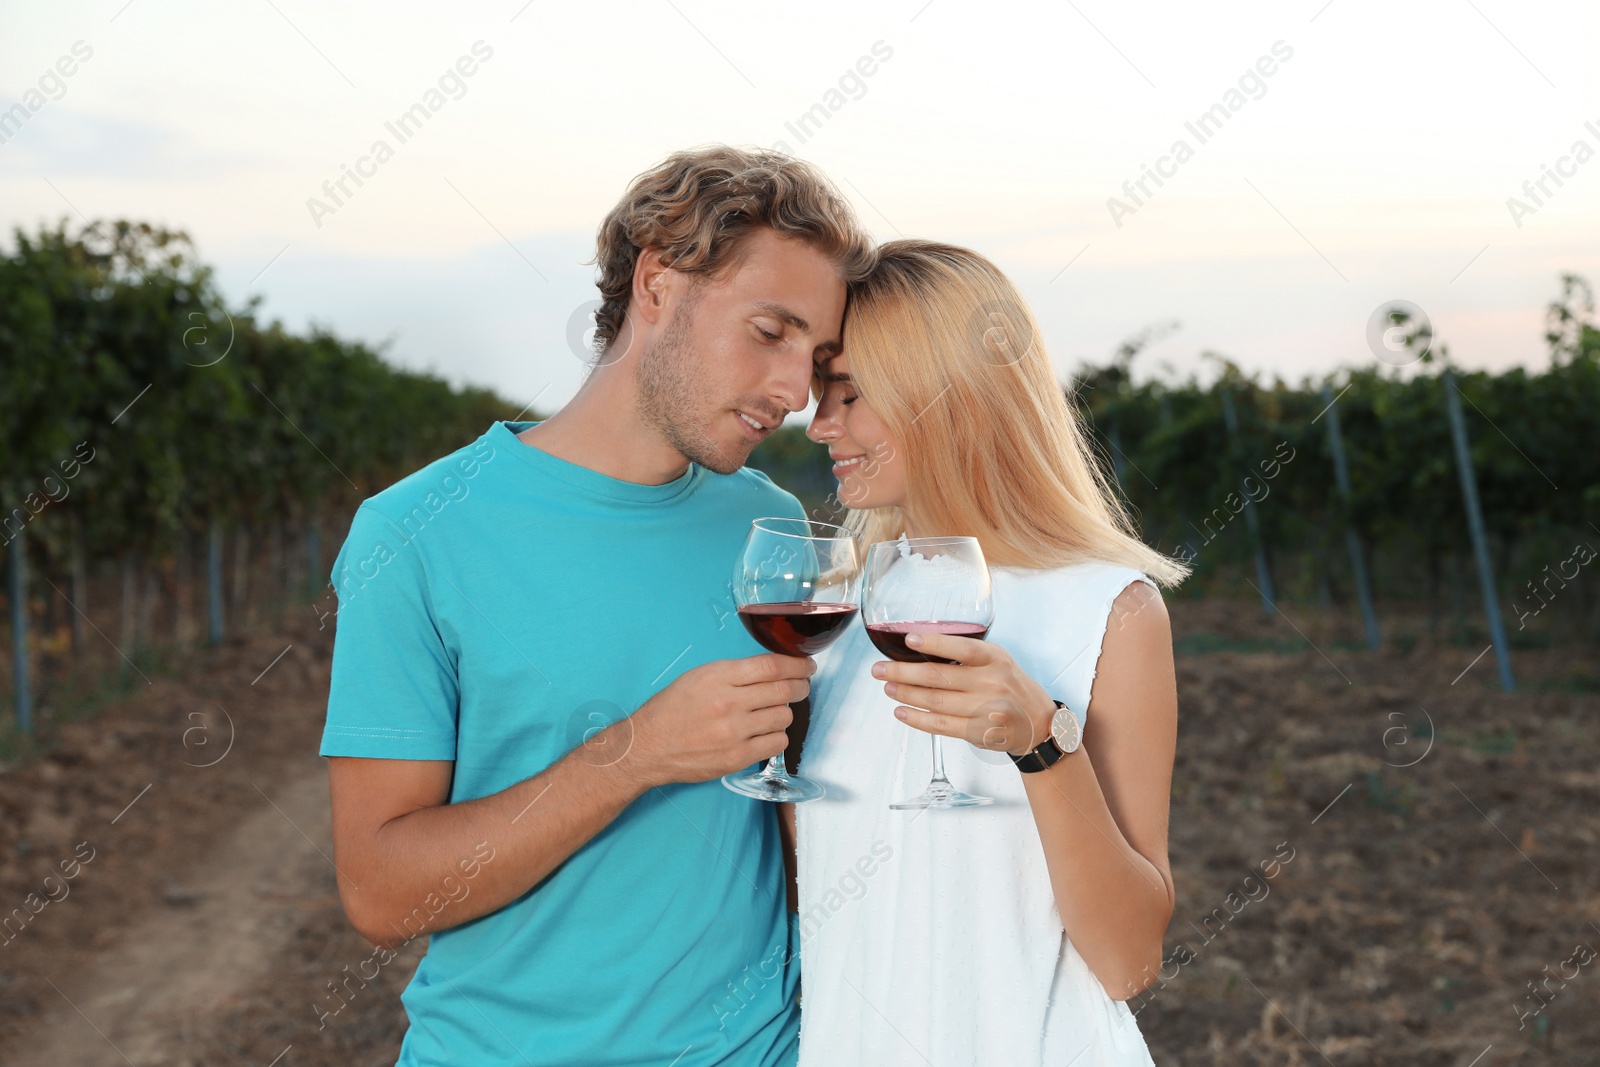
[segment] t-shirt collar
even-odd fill
[[[688,494],[700,480],[702,468],[692,461],[683,474],[669,482],[653,485],[625,481],[555,456],[519,439],[517,435],[542,420],[520,421],[501,421],[494,422],[486,435],[496,449],[503,449],[540,473],[555,478],[599,495],[628,502],[652,504],[668,503]]]

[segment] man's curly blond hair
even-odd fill
[[[597,241],[598,286],[602,296],[593,343],[596,354],[602,354],[620,332],[627,310],[636,262],[643,248],[660,248],[663,261],[677,271],[711,277],[733,261],[744,239],[762,227],[805,242],[831,259],[847,286],[866,277],[874,261],[873,245],[846,201],[820,171],[808,163],[776,151],[715,145],[676,153],[634,179],[623,198],[600,225]]]

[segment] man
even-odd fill
[[[572,402],[543,422],[494,424],[478,441],[400,481],[361,505],[333,572],[340,605],[323,754],[329,758],[338,887],[348,916],[386,963],[392,947],[425,932],[431,945],[403,999],[411,1020],[400,1065],[765,1065],[794,1063],[797,1043],[796,973],[775,807],[732,794],[718,779],[785,750],[790,703],[808,695],[812,660],[764,654],[735,621],[728,578],[752,518],[804,514],[795,498],[743,464],[752,449],[807,399],[814,359],[838,348],[847,287],[871,265],[870,245],[842,198],[808,165],[779,154],[716,147],[676,154],[636,179],[600,228],[596,364]]]

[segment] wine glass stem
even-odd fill
[[[784,753],[781,753],[769,758],[760,774],[761,779],[770,781],[789,780],[786,769]]]
[[[951,787],[945,770],[942,747],[942,738],[938,735],[932,735],[932,748],[933,776],[930,790],[940,786],[947,790]]]
[[[781,752],[769,758],[759,776],[762,780],[771,781],[791,781],[786,768],[786,753]]]

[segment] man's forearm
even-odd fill
[[[501,792],[462,803],[422,807],[379,826],[363,866],[342,870],[341,894],[354,926],[371,941],[392,947],[424,932],[433,933],[496,911],[528,891],[610,823],[651,785],[628,760],[601,766],[588,746],[581,746],[544,771]]]

